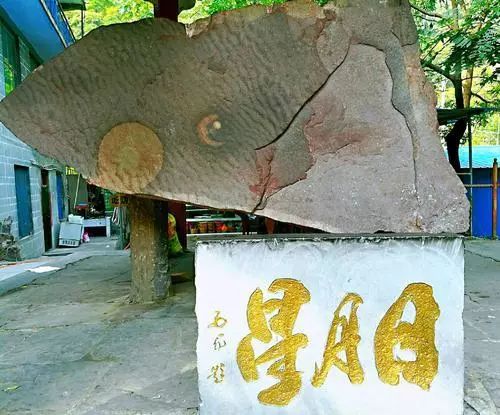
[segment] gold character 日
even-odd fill
[[[439,356],[435,344],[435,324],[440,314],[439,307],[434,298],[432,287],[424,283],[415,283],[407,286],[401,295],[389,309],[381,321],[375,333],[375,359],[379,378],[384,382],[391,385],[398,385],[401,373],[405,380],[418,386],[425,390],[429,390],[431,384],[437,374]],[[415,361],[405,361],[396,356],[394,349],[398,344],[401,349],[412,350],[415,354]],[[401,321],[403,313],[409,302],[413,303],[415,310],[415,318],[413,323]]]
[[[339,305],[334,314],[332,325],[329,332],[323,358],[323,363],[319,369],[316,363],[315,370],[311,383],[314,387],[318,387],[322,386],[326,379],[331,368],[334,365],[348,375],[350,381],[354,384],[359,384],[363,382],[364,378],[364,373],[358,355],[358,345],[361,339],[359,332],[359,326],[357,314],[357,309],[363,302],[362,298],[358,295],[353,293],[348,293]],[[349,318],[340,314],[347,304],[350,304],[350,311]],[[345,352],[346,359],[345,363],[339,356],[339,352]],[[337,342],[337,340],[340,333],[340,338]]]
[[[310,294],[303,284],[294,279],[281,278],[274,281],[269,288],[270,293],[284,293],[281,299],[276,298],[264,301],[262,291],[258,288],[251,294],[247,308],[247,317],[250,333],[242,339],[237,348],[237,363],[245,382],[257,381],[259,377],[257,366],[270,361],[274,361],[268,369],[267,374],[279,380],[278,383],[262,391],[258,395],[259,402],[269,405],[286,406],[300,391],[302,384],[300,372],[296,370],[296,361],[298,349],[305,347],[308,343],[308,337],[301,333],[293,334],[293,329],[301,307],[310,301]],[[273,333],[281,337],[281,340],[259,356],[256,356],[252,343],[252,339],[268,344],[273,339]],[[267,314],[274,314],[267,322]]]

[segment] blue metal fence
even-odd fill
[[[59,0],[43,0],[45,3],[61,34],[62,35],[67,46],[74,43],[75,39],[66,17],[59,3]]]

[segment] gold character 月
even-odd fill
[[[435,344],[435,324],[440,314],[439,307],[434,298],[432,286],[422,283],[415,283],[407,286],[401,295],[389,309],[381,321],[375,333],[375,360],[379,377],[382,381],[391,385],[398,385],[402,373],[404,380],[417,385],[427,391],[438,372],[438,364],[439,356]],[[405,361],[395,356],[395,348],[398,344],[401,349],[415,351],[415,361]],[[401,320],[404,311],[409,302],[412,302],[415,308],[415,318],[413,323],[406,322]]]
[[[351,383],[358,384],[362,383],[364,379],[364,373],[359,360],[357,347],[361,339],[359,335],[359,326],[357,312],[358,306],[364,302],[358,294],[349,293],[342,301],[334,313],[332,325],[329,332],[321,368],[316,365],[314,375],[311,382],[313,386],[318,387],[322,386],[326,379],[331,368],[334,365],[342,371],[347,374]],[[349,318],[340,314],[344,307],[350,303],[350,311]],[[339,356],[339,352],[345,352],[346,359],[345,363]],[[337,340],[340,329],[340,338],[337,342]]]
[[[300,372],[296,370],[296,361],[298,349],[305,347],[308,343],[308,337],[303,334],[293,334],[293,329],[301,307],[310,301],[310,293],[298,280],[284,278],[275,280],[269,287],[269,293],[283,293],[282,298],[265,301],[261,289],[256,289],[250,297],[247,309],[247,317],[250,333],[242,339],[237,348],[237,363],[244,380],[248,382],[259,380],[257,366],[274,360],[266,373],[280,381],[276,384],[258,394],[259,402],[270,405],[285,406],[299,393],[302,383]],[[274,333],[282,339],[256,358],[252,343],[254,339],[267,344],[271,342]],[[274,314],[267,322],[267,314]]]

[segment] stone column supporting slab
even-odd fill
[[[129,206],[131,225],[131,248],[132,270],[132,281],[130,297],[132,302],[150,302],[162,300],[168,296],[171,280],[168,274],[168,240],[167,231],[168,217],[167,202],[158,200],[136,197],[131,197]]]

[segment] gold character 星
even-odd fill
[[[377,370],[380,378],[383,382],[393,385],[399,385],[401,373],[406,381],[418,385],[424,390],[428,390],[438,371],[438,362],[439,356],[435,344],[435,324],[440,314],[439,307],[434,298],[432,286],[422,283],[415,283],[407,286],[401,295],[389,309],[381,321],[375,333],[375,358]],[[396,345],[401,349],[412,350],[415,354],[415,360],[411,361],[402,360],[394,354]],[[413,303],[415,310],[415,318],[413,323],[401,321],[403,313],[409,302]]]
[[[248,382],[258,380],[257,366],[275,360],[267,370],[267,374],[279,380],[276,384],[258,394],[258,400],[264,404],[280,406],[286,406],[299,393],[302,383],[300,372],[296,370],[296,360],[298,349],[305,347],[308,343],[308,337],[303,334],[293,334],[293,329],[301,307],[310,301],[310,292],[297,280],[284,278],[275,280],[268,289],[272,293],[283,293],[283,298],[264,301],[262,290],[256,289],[250,297],[247,309],[247,317],[250,334],[243,338],[237,348],[237,363],[244,380]],[[252,343],[254,339],[267,344],[271,342],[274,333],[283,339],[256,358]],[[269,325],[265,315],[275,313],[269,320]]]
[[[360,341],[357,312],[358,306],[364,302],[358,294],[349,293],[342,301],[339,305],[334,314],[332,325],[329,332],[321,369],[316,365],[314,375],[311,382],[313,386],[318,387],[322,386],[325,381],[332,366],[334,365],[349,376],[351,383],[358,384],[362,383],[364,379],[364,373],[359,360],[357,348]],[[347,304],[350,304],[350,311],[349,318],[340,314],[343,309]],[[339,356],[340,352],[345,352],[346,361],[344,362]]]

